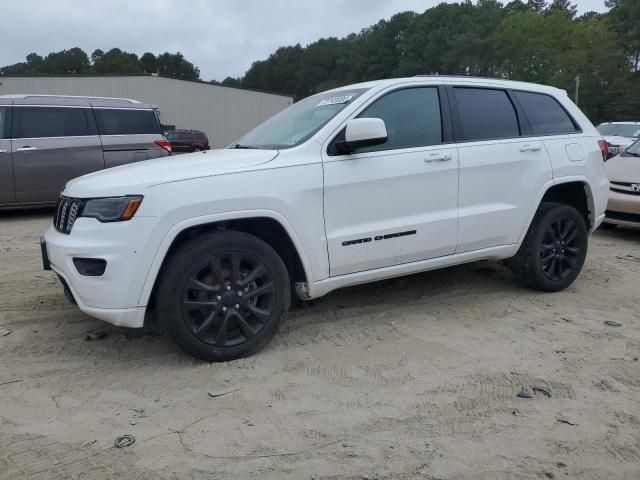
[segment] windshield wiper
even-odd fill
[[[237,144],[232,148],[237,149],[256,149],[258,148],[253,146],[247,145]]]
[[[635,157],[640,157],[640,153],[637,153],[626,151],[624,153],[623,151],[623,156],[629,155]]]

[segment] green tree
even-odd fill
[[[607,7],[611,9],[609,13],[612,27],[618,35],[619,42],[622,47],[628,56],[634,72],[640,71],[640,2],[637,0],[606,0],[605,3]]]
[[[179,52],[173,54],[166,52],[157,56],[157,71],[160,75],[175,78],[187,80],[199,80],[199,69],[190,62]]]
[[[140,67],[144,72],[149,74],[153,73],[157,73],[158,69],[158,61],[156,57],[153,53],[147,52],[141,56],[139,61]]]
[[[552,13],[556,11],[567,12],[573,19],[577,14],[577,6],[573,5],[569,0],[553,0],[549,5],[546,12]]]
[[[76,47],[68,50],[64,50],[48,54],[43,60],[41,66],[41,71],[35,73],[58,74],[81,74],[90,72],[91,66],[88,56],[82,49]]]
[[[124,52],[118,48],[114,48],[96,58],[93,65],[93,69],[95,73],[106,74],[124,74],[141,73],[141,69],[137,55],[133,53]]]

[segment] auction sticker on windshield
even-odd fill
[[[331,105],[343,104],[348,103],[352,98],[353,100],[354,95],[345,95],[343,96],[334,97],[326,99],[325,99],[320,102],[316,105],[317,107]]]

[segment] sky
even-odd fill
[[[27,54],[34,52],[43,56],[52,51],[80,47],[89,55],[97,48],[106,51],[115,47],[140,55],[147,51],[158,53],[179,51],[199,68],[203,80],[223,80],[226,76],[241,77],[254,61],[266,58],[280,46],[300,44],[304,46],[322,37],[334,36],[341,37],[373,24],[398,12],[409,10],[421,12],[441,2],[437,0],[169,0],[61,0],[52,1],[32,0],[3,1],[0,35],[0,66],[24,61]],[[605,10],[604,0],[574,0],[580,13]]]

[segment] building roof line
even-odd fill
[[[266,94],[294,99],[293,95],[284,94],[284,93],[265,90],[216,84],[201,80],[196,80],[184,79],[161,75],[141,73],[125,74],[97,74],[93,73],[85,74],[23,74],[9,74],[0,72],[0,82],[2,78],[110,78],[133,77],[141,77],[160,78],[170,80],[181,81],[200,84],[215,87],[228,88],[236,90],[253,92]]]

